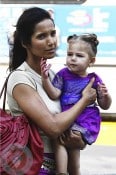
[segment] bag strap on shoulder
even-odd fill
[[[24,71],[20,69],[16,69],[16,70],[11,71],[6,78],[3,84],[3,86],[0,93],[0,100],[3,94],[3,98],[2,109],[5,111],[6,95],[7,87],[7,83],[10,76],[14,71]],[[37,85],[35,79],[33,78],[34,81],[36,86],[36,91],[37,89]]]
[[[7,84],[9,77],[10,76],[12,72],[10,72],[8,76],[7,76],[5,80],[2,88],[0,94],[0,100],[3,94],[3,109],[5,112],[5,108],[6,96]]]

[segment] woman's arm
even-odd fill
[[[38,126],[40,128],[49,136],[53,138],[57,137],[67,129],[70,125],[82,111],[87,105],[91,103],[91,99],[93,101],[95,101],[96,97],[96,92],[95,90],[91,88],[94,80],[91,80],[91,81],[85,89],[84,89],[82,98],[70,109],[64,112],[62,112],[58,114],[53,115],[48,109],[42,99],[34,89],[27,85],[21,84],[16,85],[13,90],[13,96],[14,98],[17,102],[20,107],[29,118],[35,122]]]

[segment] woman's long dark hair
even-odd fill
[[[14,70],[18,67],[26,60],[27,54],[26,49],[22,46],[25,45],[30,44],[31,40],[31,37],[33,34],[36,24],[39,23],[45,19],[50,19],[54,22],[49,13],[45,10],[41,8],[35,7],[27,9],[26,9],[19,18],[16,25],[16,31],[14,33],[14,43],[13,47],[12,52],[9,63],[9,69],[10,71]]]

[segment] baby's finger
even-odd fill
[[[51,64],[48,64],[47,67],[48,71],[51,67]]]

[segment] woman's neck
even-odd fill
[[[27,59],[29,60],[26,60],[27,64],[36,72],[40,75],[41,75],[41,69],[40,64],[40,60],[34,61],[31,60],[31,59]]]

